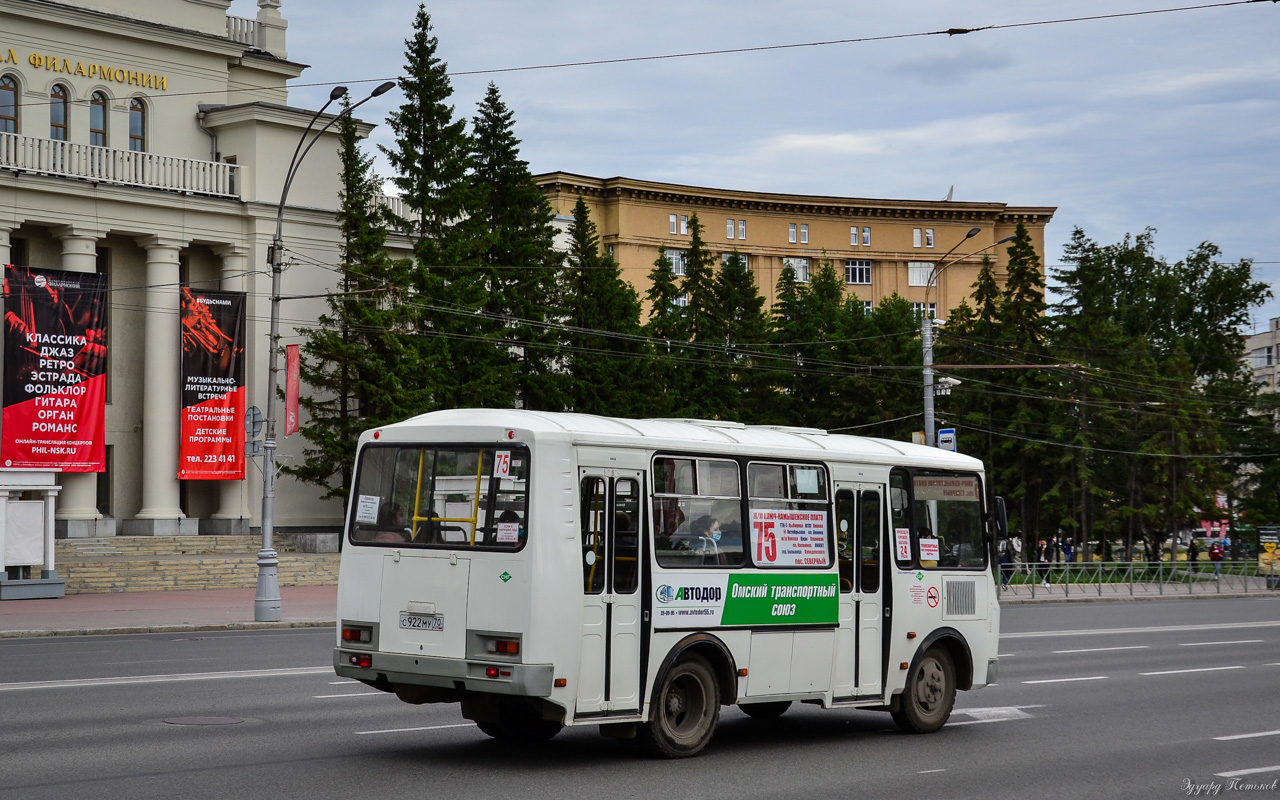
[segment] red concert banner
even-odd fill
[[[179,480],[242,480],[245,476],[245,356],[246,310],[244,293],[194,289],[184,286],[181,291],[182,362],[182,399]]]
[[[108,282],[106,275],[6,265],[4,281],[4,314],[5,320],[3,410],[0,422],[0,462],[5,468],[55,470],[66,472],[101,472],[104,468],[105,399],[107,354],[105,322]]]
[[[298,415],[300,386],[300,345],[292,344],[286,346],[286,370],[285,403],[286,417],[285,432],[286,436],[296,433],[299,429],[299,419]]]

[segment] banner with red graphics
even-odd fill
[[[7,468],[53,470],[68,472],[101,472],[104,468],[105,391],[107,355],[105,321],[108,281],[105,275],[5,265],[4,284],[4,355],[3,410],[0,422],[0,465]]]
[[[184,286],[181,290],[182,374],[182,402],[180,452],[178,478],[185,480],[242,480],[245,476],[245,360],[246,306],[244,293],[207,290]]]

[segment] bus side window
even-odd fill
[[[880,579],[880,550],[882,537],[879,526],[882,515],[882,505],[880,492],[867,490],[860,493],[859,521],[857,551],[860,564],[860,592],[873,593],[879,591]]]
[[[853,591],[854,563],[857,538],[855,534],[855,501],[853,491],[841,490],[836,493],[836,536],[840,591],[846,593]]]
[[[896,551],[896,560],[899,565],[906,566],[915,562],[914,539],[910,534],[911,524],[906,474],[896,470],[891,472],[889,485],[891,516],[891,538]],[[908,553],[908,558],[902,558],[901,548],[903,544],[900,540],[905,536]]]
[[[605,559],[604,524],[606,508],[606,485],[604,479],[599,477],[585,477],[581,485],[582,561],[585,594],[598,594],[604,590],[606,569]]]
[[[611,591],[622,594],[635,592],[639,585],[640,521],[640,492],[638,482],[632,479],[619,479],[614,484],[613,578]]]

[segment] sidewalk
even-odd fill
[[[71,595],[57,599],[11,600],[0,602],[0,639],[61,635],[146,633],[335,626],[337,586],[325,586],[293,586],[280,588],[282,621],[254,623],[256,589],[246,588],[182,591],[158,591]]]

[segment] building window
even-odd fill
[[[845,284],[868,285],[872,283],[871,274],[871,261],[863,259],[849,259],[845,261]]]
[[[18,120],[18,89],[16,81],[10,75],[0,76],[0,133],[16,133]]]
[[[749,269],[749,255],[736,251],[721,254],[722,268],[728,265],[731,260],[736,256],[741,262],[743,269]]]
[[[736,221],[733,219],[727,219],[726,224],[726,238],[730,240],[734,240],[736,233]]]
[[[862,227],[862,247],[870,246],[871,242],[871,227]]]
[[[683,308],[688,306],[689,302],[689,293],[685,293],[673,299],[672,304],[675,306]]]
[[[797,243],[797,224],[793,223],[788,223],[788,243]]]
[[[680,228],[679,233],[682,235],[688,235],[688,227],[689,217],[686,215],[681,215],[680,220]]]
[[[669,214],[669,233],[673,235],[678,234],[678,219],[676,214]]]
[[[52,88],[50,95],[50,139],[61,141],[66,141],[68,137],[67,125],[68,121],[68,93],[65,86],[58,84]]]
[[[107,115],[108,101],[106,95],[101,92],[94,92],[91,98],[90,107],[90,144],[96,146],[107,146]]]
[[[606,250],[608,255],[610,259],[615,259],[615,245],[611,244],[606,246]]]
[[[858,246],[859,242],[859,228],[856,226],[851,226],[850,231],[850,246]]]
[[[922,246],[922,228],[913,228],[913,247],[918,248]]]
[[[914,302],[912,304],[914,314],[918,319],[924,313],[925,305],[924,303]],[[935,301],[928,304],[928,312],[930,319],[935,319],[936,315],[937,305]]]
[[[908,286],[921,287],[932,285],[936,285],[936,275],[930,280],[934,265],[933,262],[908,261]]]
[[[809,224],[800,224],[800,243],[805,243],[806,245],[809,241]]]
[[[1253,358],[1253,369],[1260,369],[1272,366],[1274,362],[1273,359],[1274,346],[1266,346],[1266,347],[1255,349],[1252,354]]]
[[[747,221],[741,218],[738,222],[738,238],[744,241],[747,237]]]
[[[783,269],[790,268],[794,271],[797,281],[801,283],[809,283],[809,259],[797,257],[783,257]]]
[[[686,272],[685,251],[679,250],[666,250],[665,254],[672,266],[672,274],[679,277],[685,276]]]
[[[925,240],[925,247],[932,248],[935,246],[934,229],[928,228],[924,230]]]
[[[873,312],[873,305],[872,301],[861,301],[863,310],[864,316],[870,316]]]
[[[129,113],[129,150],[137,152],[145,152],[147,148],[146,136],[147,128],[146,123],[147,111],[145,106],[140,99],[135,98],[131,101]]]

